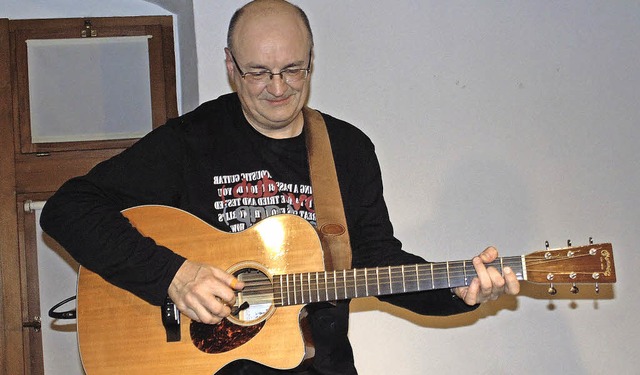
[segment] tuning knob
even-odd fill
[[[579,288],[577,287],[575,283],[574,283],[571,288],[570,291],[573,294],[577,294],[579,292]]]
[[[552,283],[551,285],[550,283],[550,286],[548,290],[548,293],[553,296],[557,294],[557,290]]]

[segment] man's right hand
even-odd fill
[[[244,283],[238,280],[232,275],[222,270],[212,266],[186,260],[175,275],[168,289],[169,296],[179,310],[193,320],[208,324],[216,324],[229,315],[236,299],[235,292],[243,289]]]

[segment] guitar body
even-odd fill
[[[151,305],[131,293],[110,284],[91,271],[81,267],[78,282],[77,305],[78,339],[83,366],[88,375],[105,374],[171,374],[188,373],[193,375],[212,374],[234,360],[247,359],[278,369],[295,368],[313,355],[313,347],[300,324],[305,313],[302,305],[271,307],[271,313],[255,327],[257,332],[242,344],[216,352],[206,352],[198,348],[192,338],[190,319],[182,314],[180,328],[181,340],[168,343],[165,329],[162,323],[160,307]],[[269,218],[240,233],[232,234],[220,231],[187,212],[164,206],[140,206],[122,212],[143,235],[153,238],[156,242],[193,261],[211,264],[230,272],[248,265],[259,265],[266,276],[307,271],[324,271],[322,248],[315,229],[303,219],[292,215],[278,215]]]

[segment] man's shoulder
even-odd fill
[[[162,128],[166,128],[165,131],[182,134],[185,136],[193,135],[197,137],[206,136],[210,136],[213,129],[219,132],[233,122],[234,115],[236,108],[240,104],[236,104],[237,98],[236,94],[227,94],[203,103],[193,110],[173,119],[169,119]]]
[[[229,93],[212,100],[206,101],[193,110],[177,118],[182,122],[199,122],[227,116],[231,117],[235,110],[240,104],[236,93]]]

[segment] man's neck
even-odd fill
[[[272,127],[259,124],[254,124],[248,117],[245,112],[245,117],[251,126],[257,131],[267,137],[275,139],[282,139],[293,138],[301,134],[303,129],[304,121],[303,115],[301,111],[298,116],[294,120],[288,124],[281,127],[274,126]]]

